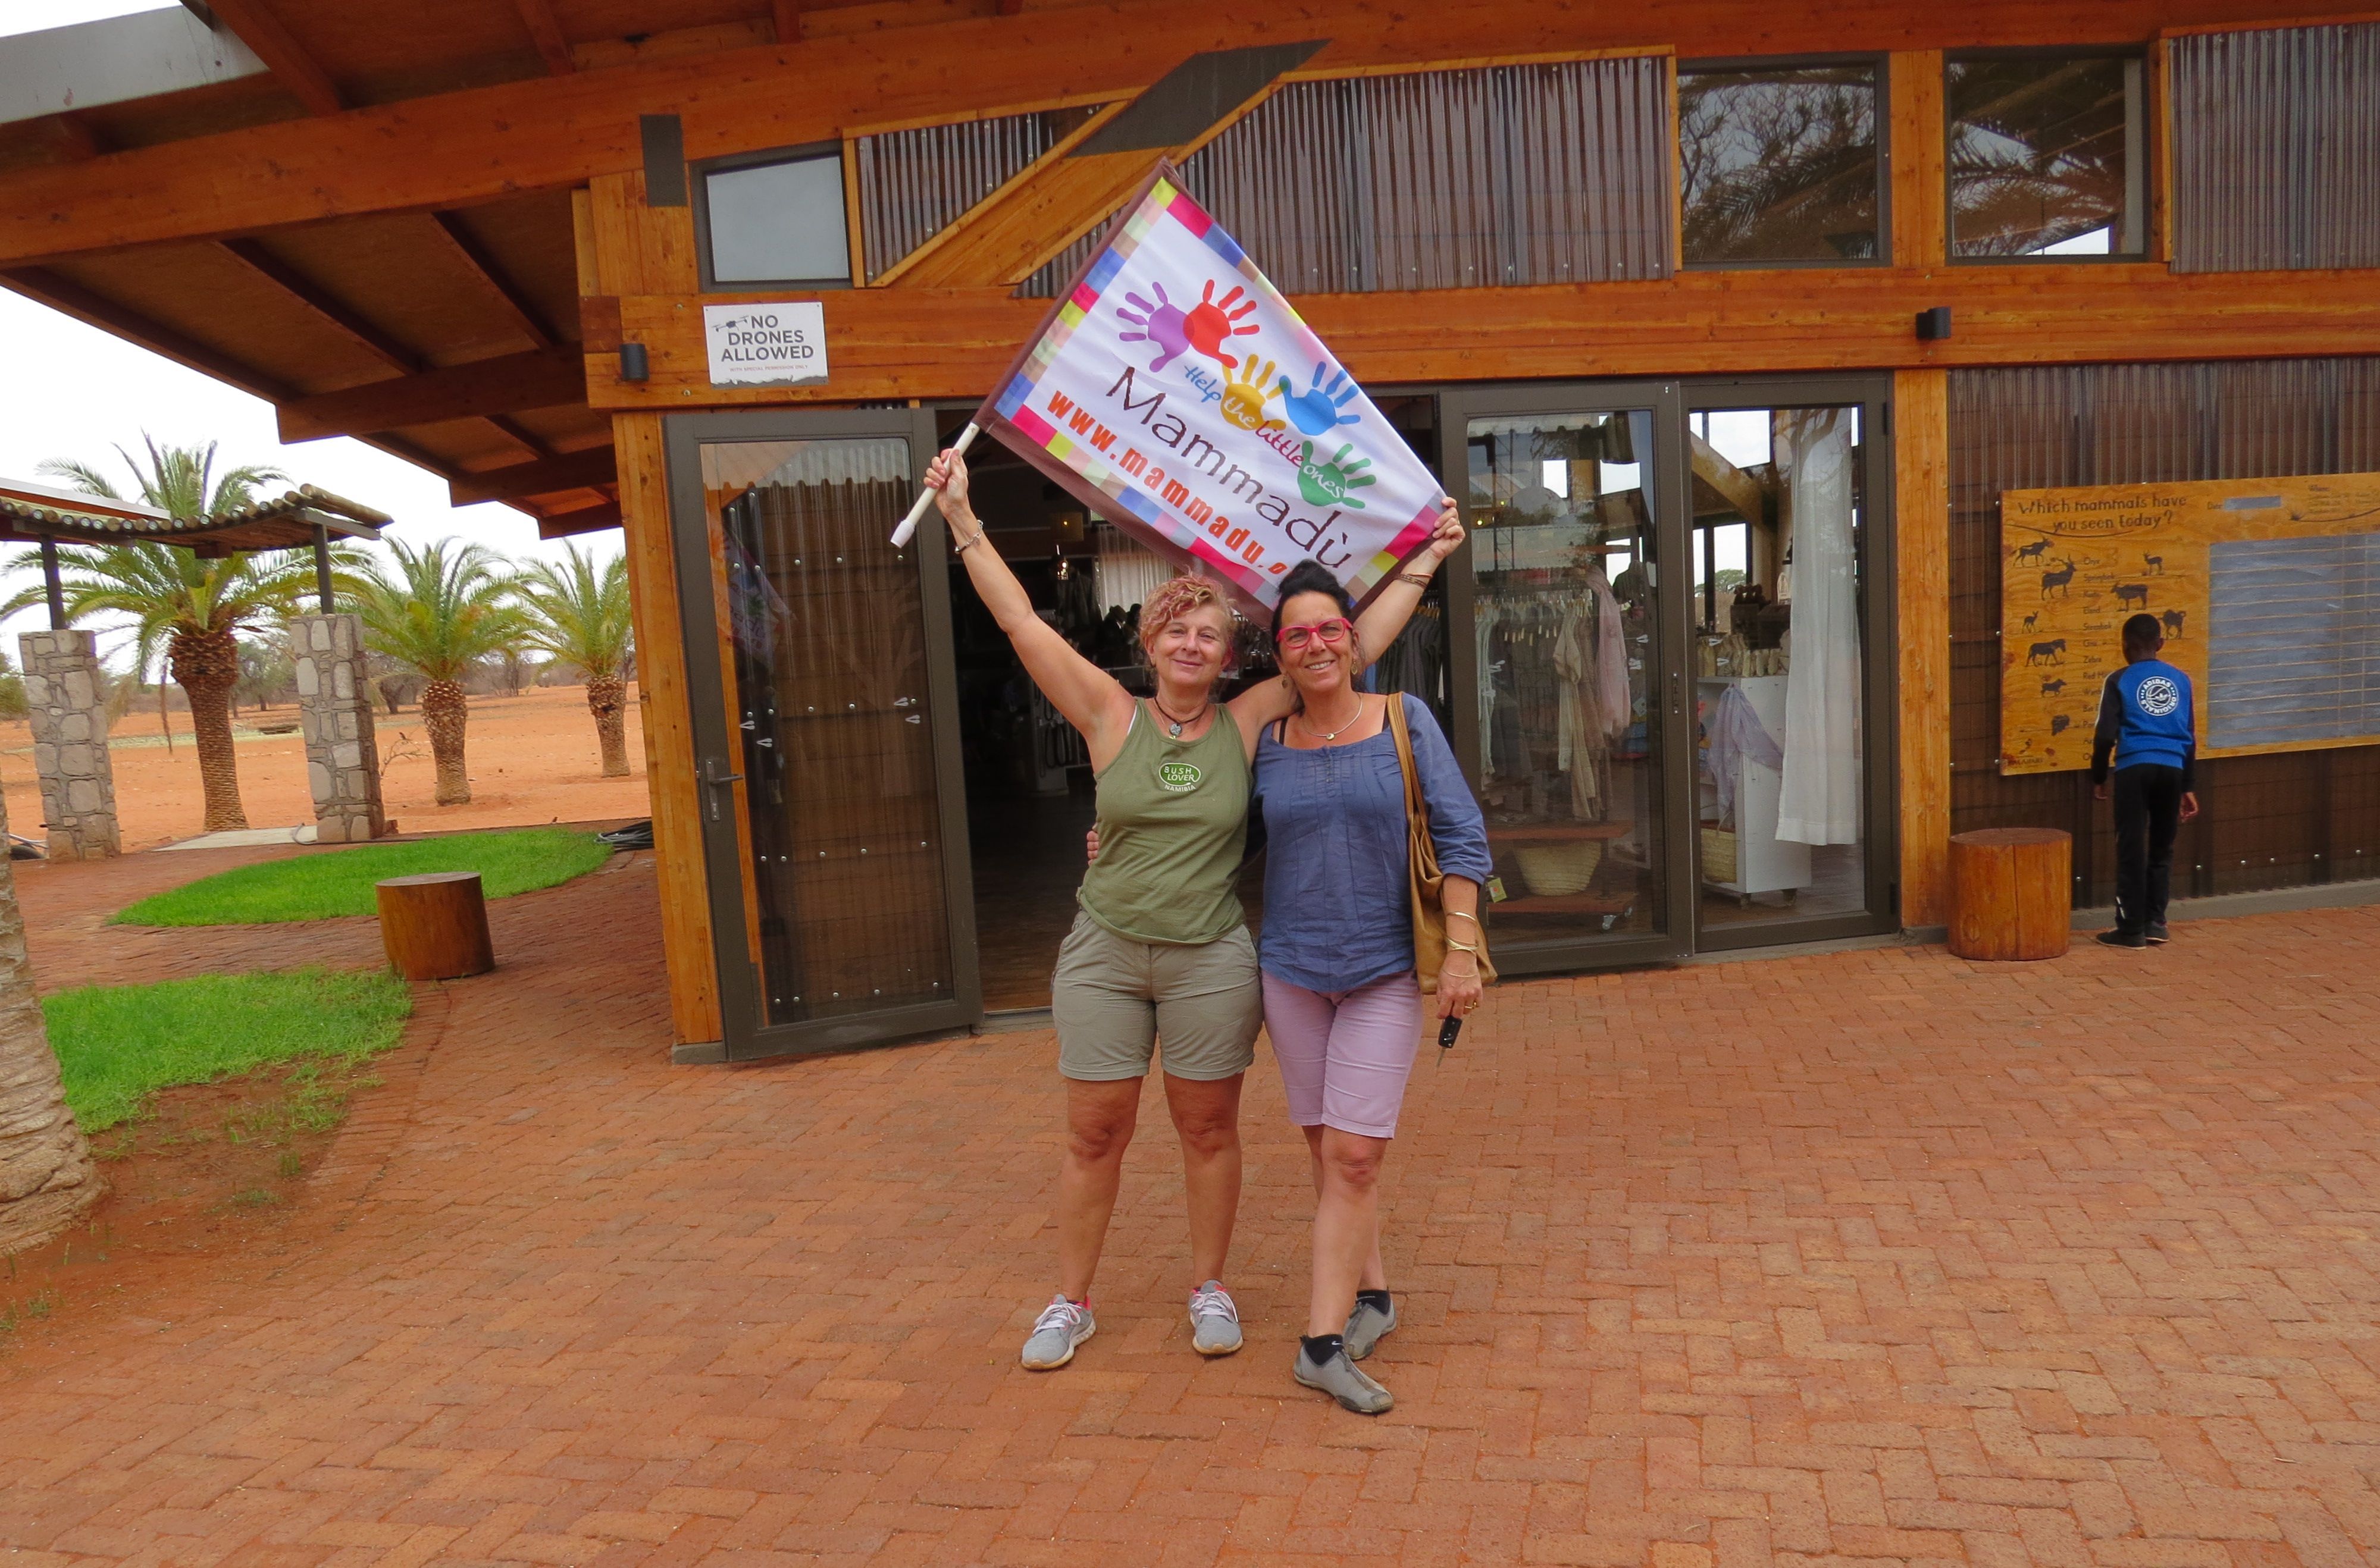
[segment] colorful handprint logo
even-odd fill
[[[1187,350],[1194,349],[1228,369],[1237,368],[1239,357],[1220,351],[1230,337],[1255,333],[1258,326],[1242,320],[1256,308],[1255,299],[1243,299],[1243,290],[1234,285],[1220,303],[1213,298],[1214,283],[1210,279],[1203,287],[1200,303],[1186,312],[1171,301],[1161,283],[1151,282],[1150,288],[1157,297],[1154,304],[1129,291],[1124,297],[1133,309],[1118,308],[1119,319],[1141,331],[1118,334],[1119,342],[1149,342],[1160,350],[1149,368],[1160,371]]]
[[[1276,377],[1277,365],[1268,360],[1259,368],[1255,355],[1245,357],[1240,374],[1229,380],[1221,396],[1220,412],[1225,420],[1244,431],[1261,432],[1282,428],[1281,419],[1268,417],[1265,404],[1279,394],[1278,389],[1268,384]]]
[[[1353,443],[1343,444],[1327,463],[1316,463],[1314,441],[1303,442],[1298,467],[1300,490],[1306,501],[1317,506],[1342,506],[1354,510],[1365,510],[1365,502],[1352,492],[1377,483],[1377,477],[1364,471],[1371,466],[1370,460],[1359,458],[1350,461]]]
[[[1307,436],[1323,436],[1337,427],[1359,424],[1360,415],[1341,412],[1356,396],[1357,385],[1326,360],[1316,364],[1309,388],[1305,392],[1293,392],[1290,379],[1281,377],[1277,390],[1287,397],[1283,408],[1299,432]],[[1326,388],[1323,380],[1327,371],[1331,379]]]

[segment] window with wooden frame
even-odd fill
[[[2138,54],[2058,54],[1952,55],[1944,66],[1950,256],[1971,260],[2135,259],[2146,254],[2148,135],[2144,62]]]
[[[1683,213],[1683,259],[1689,267],[1878,264],[1885,259],[1888,229],[1883,60],[1869,58],[1815,62],[1698,62],[1681,64],[1678,74],[1678,143]]]
[[[707,292],[797,288],[842,288],[851,283],[851,263],[842,144],[827,144],[772,150],[708,162],[695,169],[694,198],[701,287]]]

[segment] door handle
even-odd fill
[[[720,760],[706,759],[701,781],[717,792],[744,778],[740,773],[722,773]],[[720,803],[720,795],[714,791],[709,798],[709,816],[715,824],[723,820]]]

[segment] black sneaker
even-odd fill
[[[2145,927],[2144,939],[2149,946],[2160,946],[2168,944],[2172,938],[2168,927],[2161,923],[2154,923]]]
[[[2100,944],[2107,947],[2138,949],[2148,947],[2148,938],[2139,933],[2128,933],[2119,929],[2112,928],[2097,934],[2095,940]]]

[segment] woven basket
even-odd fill
[[[1703,876],[1707,882],[1734,883],[1738,875],[1738,838],[1735,832],[1705,826],[1701,831]]]
[[[1568,896],[1584,892],[1591,883],[1601,860],[1603,846],[1600,842],[1590,841],[1574,844],[1522,848],[1513,850],[1524,881],[1532,894],[1553,897]]]

